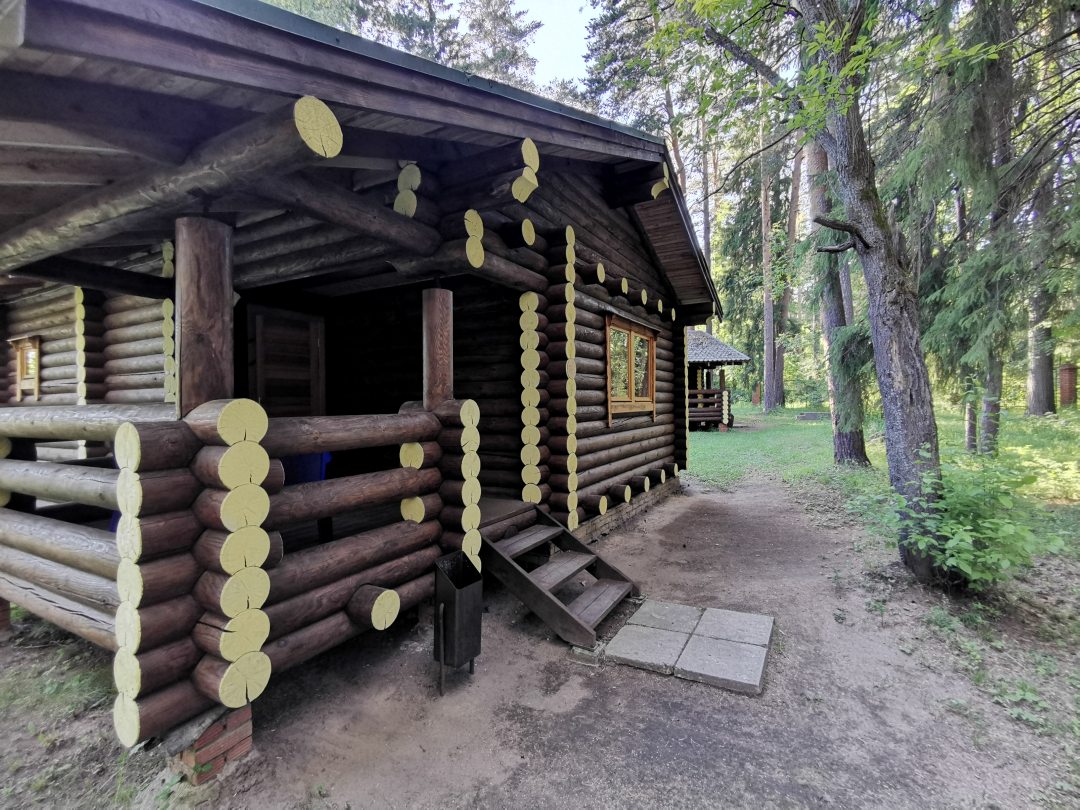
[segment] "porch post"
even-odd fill
[[[439,404],[453,398],[453,293],[449,290],[438,288],[424,289],[422,295],[423,330],[423,361],[424,365],[423,396],[424,409],[431,411]]]
[[[220,221],[197,217],[186,217],[176,220],[175,276],[176,280],[176,339],[179,407],[181,418],[205,402],[234,397],[232,228]]]

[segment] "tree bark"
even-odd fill
[[[763,410],[767,413],[779,406],[779,399],[774,387],[776,350],[772,267],[771,234],[772,229],[770,196],[771,178],[766,172],[764,152],[759,156],[760,184],[760,207],[762,250],[763,296],[764,311],[763,318],[764,351],[762,380],[764,391],[762,399]],[[759,128],[759,148],[764,145],[764,116]]]
[[[822,272],[820,281],[823,334],[827,355],[827,376],[834,443],[834,461],[838,464],[869,465],[862,428],[863,414],[862,391],[857,381],[844,373],[834,352],[836,331],[847,325],[837,255],[833,253],[824,253],[817,256]],[[818,216],[828,216],[832,206],[824,183],[829,161],[824,150],[817,144],[812,142],[807,147],[807,166],[810,183],[810,194],[809,198],[811,219]],[[812,227],[817,231],[821,228],[816,224]]]
[[[933,499],[936,483],[940,478],[940,460],[931,386],[920,341],[918,294],[910,264],[888,222],[877,187],[875,166],[866,139],[860,105],[857,99],[845,109],[833,107],[827,113],[826,128],[818,137],[837,173],[839,193],[850,226],[855,230],[855,248],[861,262],[867,289],[868,310],[876,371],[882,400],[888,465],[891,485],[905,500],[907,513],[917,517]],[[845,21],[836,18],[835,7],[823,0],[811,0],[804,5],[807,25],[840,26]],[[908,546],[903,535],[900,544],[901,559],[922,581],[934,579],[933,562]],[[846,50],[830,58],[830,72],[838,76],[847,61]]]
[[[1028,351],[1027,406],[1026,411],[1028,415],[1039,416],[1056,412],[1053,373],[1053,359],[1052,330],[1049,320],[1052,302],[1052,296],[1047,290],[1040,288],[1033,293],[1028,301]]]
[[[982,454],[992,454],[997,452],[1000,419],[1000,402],[1003,384],[1003,360],[996,351],[991,351],[988,357],[984,390],[982,400],[982,406],[978,452]]]
[[[786,403],[786,395],[784,383],[786,348],[783,337],[786,332],[793,292],[790,279],[786,279],[779,303],[779,313],[775,320],[775,351],[773,388],[777,393],[778,406],[783,407]],[[794,253],[797,236],[800,201],[801,180],[804,151],[800,148],[793,158],[788,212],[787,233],[787,247],[789,267],[795,265]]]

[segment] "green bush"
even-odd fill
[[[927,482],[926,491],[936,491],[936,498],[915,505],[923,508],[908,510],[902,521],[907,531],[907,542],[931,559],[947,580],[962,582],[975,591],[1011,577],[1019,570],[1030,565],[1034,555],[1059,550],[1063,543],[1056,535],[1038,536],[1031,526],[1037,525],[1033,505],[1017,491],[1036,482],[1036,475],[1004,465],[1000,458],[971,457],[943,463],[941,482]]]

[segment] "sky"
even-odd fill
[[[588,0],[518,0],[518,9],[527,10],[530,18],[544,22],[536,36],[530,52],[537,58],[536,81],[541,86],[554,79],[582,79],[585,73],[586,25],[595,13]]]

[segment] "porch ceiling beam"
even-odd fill
[[[19,268],[12,273],[12,277],[54,282],[121,294],[163,299],[173,297],[174,285],[173,280],[60,257],[54,257]]]
[[[181,163],[197,144],[220,132],[237,126],[253,117],[251,113],[162,94],[66,78],[0,70],[0,121],[47,124],[87,138],[90,143],[104,143],[160,163],[175,165]]]
[[[88,193],[0,235],[0,273],[128,231],[140,229],[163,214],[196,206],[202,197],[249,184],[269,174],[292,171],[305,164],[338,155],[341,144],[341,128],[328,107],[316,99],[306,97],[214,137],[195,150],[180,166],[161,168]]]
[[[442,237],[436,229],[398,213],[392,209],[364,198],[340,186],[302,173],[296,173],[291,175],[257,181],[249,186],[257,195],[276,201],[289,210],[304,212],[327,223],[347,228],[357,234],[399,247],[412,254],[426,256],[435,252],[443,242]]]

